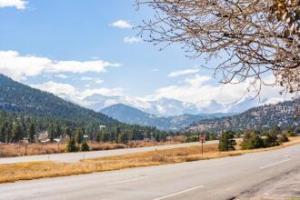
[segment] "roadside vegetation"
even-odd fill
[[[70,152],[74,152],[83,151],[82,146],[85,146],[85,143],[82,144],[80,149],[78,149],[78,144],[75,143],[75,148],[73,144],[71,149],[69,149],[70,142],[66,142],[68,143],[63,143],[59,144],[55,143],[41,144],[42,143],[22,144],[13,144],[15,143],[7,144],[0,144],[0,158],[7,157],[12,157],[32,155],[37,155],[52,154]],[[174,140],[166,142],[146,141],[131,141],[127,144],[118,143],[104,142],[86,142],[89,147],[89,151],[99,151],[119,149],[132,148],[144,147],[162,145],[166,144],[170,144],[181,143],[182,140]]]
[[[116,156],[98,158],[94,159],[82,160],[76,163],[39,162],[8,164],[0,165],[0,183],[12,182],[22,180],[29,180],[41,178],[52,177],[65,176],[107,171],[124,169],[127,168],[152,166],[196,161],[200,160],[242,155],[246,153],[251,153],[271,150],[297,144],[300,144],[300,136],[288,138],[290,141],[278,146],[261,149],[251,149],[243,150],[240,145],[242,141],[238,140],[236,145],[234,147],[235,150],[225,151],[219,151],[219,144],[204,144],[203,156],[200,145],[164,150],[160,150],[138,153]]]
[[[287,137],[291,137],[296,136],[295,132],[291,129],[283,130],[283,131],[278,127],[274,127],[274,128],[267,130],[258,131],[256,130],[248,130],[244,131],[242,135],[238,134],[239,137],[242,136],[242,141],[240,145],[241,149],[245,150],[250,149],[267,148],[271,147],[278,146],[284,143],[289,142],[289,138]],[[235,150],[235,142],[234,138],[236,134],[232,131],[227,131],[221,135],[219,145],[219,149],[220,151],[224,151]]]

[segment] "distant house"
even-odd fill
[[[29,144],[29,139],[27,138],[22,138],[24,139],[20,140],[20,143],[23,144]]]
[[[101,125],[99,126],[100,130],[100,131],[106,128],[106,125]]]
[[[48,131],[45,131],[38,133],[38,141],[41,143],[49,143],[50,141],[49,137],[48,139],[49,136]]]

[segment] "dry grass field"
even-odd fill
[[[121,170],[119,169],[138,167],[151,166],[176,163],[196,161],[199,160],[241,155],[241,154],[272,150],[296,144],[300,144],[300,137],[291,138],[291,141],[281,146],[272,148],[251,150],[239,150],[227,152],[219,152],[216,144],[204,145],[204,153],[202,157],[200,146],[196,146],[177,148],[165,150],[161,150],[117,156],[106,157],[95,159],[83,160],[77,163],[66,163],[44,162],[39,162],[12,164],[0,165],[0,183],[11,182],[22,180],[28,180],[49,177],[53,177],[74,175],[114,170]]]
[[[64,153],[66,149],[66,143],[62,144],[30,144],[26,145],[22,144],[0,144],[0,158],[3,157],[13,157],[29,155],[40,155],[47,154]],[[118,149],[129,148],[145,147],[150,146],[154,146],[166,144],[162,142],[160,143],[153,141],[133,141],[125,145],[126,144],[108,143],[89,143],[89,145],[93,151],[108,150]],[[172,141],[171,144],[180,143],[180,141]]]

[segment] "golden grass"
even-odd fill
[[[51,143],[53,144],[30,144],[26,145],[22,144],[0,144],[0,158],[3,157],[13,157],[29,155],[40,155],[47,154],[64,153],[66,149],[66,143],[60,144],[55,144]],[[94,143],[89,143],[90,146],[93,151],[106,150],[120,149],[127,148],[134,148],[141,147],[154,146],[166,144],[162,142],[160,143],[153,141],[133,141],[125,145],[126,144],[108,143],[100,143],[92,142]],[[173,141],[172,144],[178,143],[182,143],[179,141]]]
[[[0,144],[0,157],[12,157],[30,155],[50,154],[58,153],[62,153],[66,150],[65,149],[66,144],[59,144],[61,145],[55,144],[30,144],[26,145],[22,144]]]
[[[228,152],[219,152],[217,148],[218,144],[210,144],[204,145],[204,155],[201,154],[201,149],[199,145],[195,146],[176,148],[172,149],[151,151],[131,154],[83,160],[77,163],[67,163],[45,162],[40,162],[24,163],[0,165],[0,183],[12,182],[20,180],[28,180],[42,178],[74,175],[123,169],[127,168],[151,166],[187,162],[208,159],[218,158],[230,156],[236,156],[241,154],[272,150],[296,144],[300,144],[300,137],[290,138],[291,141],[280,146],[266,149],[246,150],[239,150]]]

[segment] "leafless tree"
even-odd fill
[[[156,11],[154,15],[151,19],[146,19],[140,27],[141,33],[145,40],[158,44],[165,43],[167,46],[176,43],[182,44],[185,50],[189,55],[196,56],[207,56],[208,60],[216,56],[221,57],[219,65],[213,67],[224,83],[239,83],[251,79],[261,84],[258,85],[264,84],[264,74],[272,72],[276,79],[276,83],[282,86],[285,91],[294,92],[300,90],[300,43],[299,39],[300,35],[300,0],[137,0],[139,6],[148,6]]]

